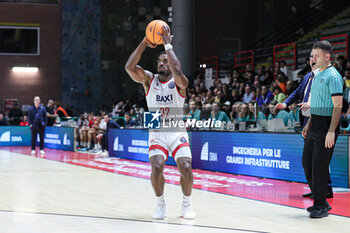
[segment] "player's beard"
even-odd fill
[[[168,74],[164,71],[162,70],[161,70],[157,73],[160,73],[158,74],[164,76]]]

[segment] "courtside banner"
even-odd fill
[[[0,129],[0,146],[30,146],[31,142],[31,132],[29,127],[25,126],[1,126]]]
[[[148,141],[149,135],[148,130],[134,129],[111,129],[109,132],[109,157],[118,157],[126,159],[149,162],[149,156],[148,154],[149,150],[149,146]],[[176,164],[173,158],[169,156],[166,162],[167,165],[174,165]]]
[[[45,128],[44,145],[47,149],[48,148],[61,150],[74,151],[74,128],[68,127],[47,127]],[[36,141],[37,139],[37,141],[36,145],[39,146],[39,135],[38,133]]]
[[[302,165],[302,154],[304,142],[301,135],[293,134],[276,134],[254,133],[207,132],[198,132],[192,131],[191,144],[193,163],[193,168],[203,169],[238,174],[302,182],[306,182]],[[347,136],[339,136],[335,149],[330,167],[332,182],[332,186],[345,187],[349,187],[348,176],[349,172]]]

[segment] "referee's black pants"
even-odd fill
[[[31,149],[34,150],[35,150],[36,140],[37,138],[37,134],[39,134],[40,142],[40,150],[43,150],[44,148],[44,140],[45,126],[39,125],[35,125],[33,124],[31,128]]]
[[[327,193],[328,195],[328,193],[333,194],[332,185],[331,176],[330,178],[330,173],[327,174],[329,174],[328,178],[327,189],[328,190]],[[303,124],[302,128],[304,128],[309,118],[309,117],[302,116],[300,113],[301,117],[299,118],[302,119]],[[313,181],[308,181],[308,183],[311,190],[312,182]],[[306,139],[304,139],[304,144],[306,141]],[[311,172],[310,173],[311,175]]]
[[[325,116],[311,115],[311,128],[309,134],[308,134],[304,144],[302,162],[306,178],[314,197],[314,206],[319,208],[323,208],[327,206],[326,201],[326,196],[329,191],[328,184],[330,175],[329,172],[329,166],[332,156],[334,149],[335,144],[339,134],[339,125],[335,131],[335,135],[334,146],[331,148],[325,148],[325,140],[331,121],[331,117]]]

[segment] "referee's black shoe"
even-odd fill
[[[310,213],[309,217],[312,218],[319,218],[328,217],[328,207],[324,207],[326,208],[315,208],[315,210]]]
[[[311,197],[312,196],[312,192],[308,192],[310,193],[306,193],[301,196],[303,197]]]
[[[307,211],[311,213],[319,209],[313,206],[311,206],[307,208]],[[324,208],[328,211],[330,211],[332,208],[327,201],[327,206]]]
[[[313,197],[312,192],[304,194],[303,193],[302,197],[308,197],[312,199],[313,199]],[[327,193],[326,198],[333,198],[333,194],[334,193],[331,192]]]

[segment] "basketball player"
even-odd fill
[[[146,47],[154,48],[157,46],[150,43],[145,37],[129,58],[125,66],[127,72],[135,82],[143,84],[145,91],[147,104],[150,111],[161,111],[163,119],[168,119],[172,116],[179,114],[182,119],[183,113],[183,107],[186,94],[186,89],[188,85],[188,80],[182,72],[180,63],[174,52],[171,42],[173,36],[170,33],[170,28],[164,27],[163,35],[158,33],[161,37],[166,51],[159,54],[157,68],[158,74],[154,74],[140,67],[138,63]],[[157,205],[155,213],[153,215],[153,219],[164,219],[167,214],[167,209],[164,197],[164,186],[165,180],[163,174],[164,166],[169,154],[174,157],[181,175],[180,181],[183,194],[182,211],[182,216],[186,219],[195,219],[195,214],[192,207],[191,197],[193,182],[193,177],[191,165],[192,160],[188,136],[186,129],[175,128],[171,131],[166,131],[162,128],[158,130],[150,130],[149,135],[149,156],[152,168],[151,179],[152,185],[157,199]]]

